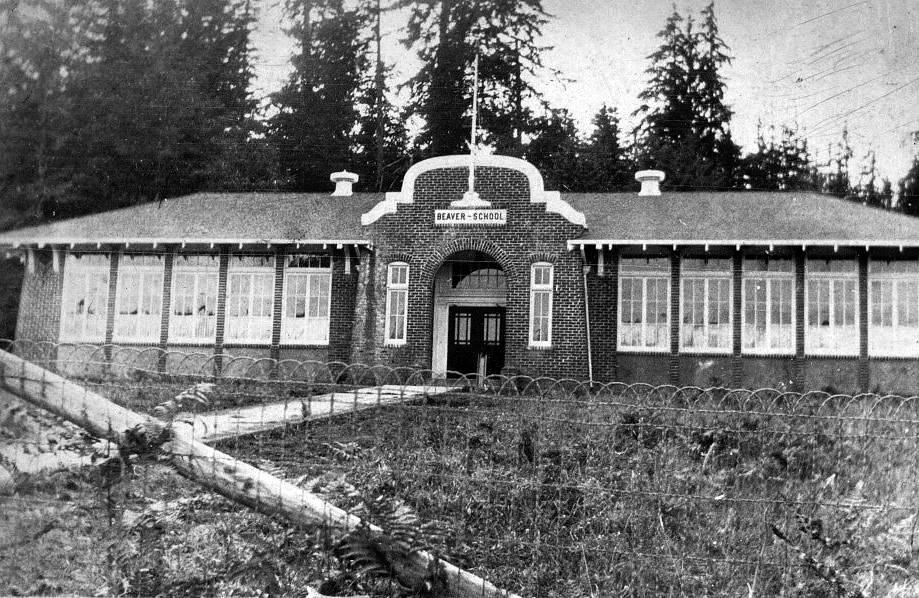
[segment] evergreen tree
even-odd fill
[[[585,178],[582,184],[586,191],[623,191],[634,187],[633,174],[635,170],[628,157],[626,148],[622,147],[620,123],[616,109],[603,105],[593,119],[594,129],[583,150],[584,170]]]
[[[381,20],[384,9],[380,0],[368,0],[363,8],[367,15],[367,22],[371,24],[371,44],[373,48],[373,71],[364,76],[361,88],[358,93],[359,124],[356,138],[357,152],[354,166],[364,182],[364,188],[378,191],[391,190],[398,187],[412,159],[408,150],[410,144],[403,116],[391,101],[386,92],[386,82],[390,75],[390,69],[385,63],[381,54],[382,39]]]
[[[913,216],[919,216],[919,156],[915,156],[913,160],[911,167],[905,176],[899,181],[898,190],[898,208],[904,213]]]
[[[892,209],[892,185],[888,179],[880,177],[877,170],[875,150],[869,150],[866,155],[863,164],[858,183],[854,190],[856,199],[864,205],[885,209]]]
[[[271,98],[278,113],[269,122],[269,136],[278,153],[280,173],[285,185],[295,190],[324,190],[328,188],[330,173],[352,166],[354,134],[359,119],[358,102],[363,79],[369,67],[366,36],[367,14],[353,7],[346,6],[344,0],[306,0],[288,2],[287,12],[295,24],[289,32],[298,42],[298,52],[292,59],[294,70],[285,86]]]
[[[423,125],[417,141],[425,157],[466,152],[471,108],[471,66],[476,55],[480,57],[480,89],[479,120],[483,142],[495,146],[499,152],[520,156],[523,136],[531,131],[532,114],[530,104],[542,102],[530,80],[542,69],[541,52],[547,49],[536,42],[547,19],[540,0],[402,0],[399,5],[411,9],[405,44],[416,48],[423,67],[409,82],[413,98],[409,108],[409,114],[422,118]]]
[[[853,156],[853,151],[849,143],[848,130],[844,126],[841,138],[835,145],[830,144],[827,149],[828,157],[822,179],[822,190],[841,198],[855,199],[855,190],[850,177],[850,162]]]
[[[248,140],[255,105],[248,92],[251,75],[248,40],[254,16],[246,3],[236,0],[166,0],[152,4],[142,0],[103,0],[94,42],[88,46],[93,59],[76,72],[71,94],[74,101],[74,128],[63,153],[73,194],[58,206],[62,214],[76,214],[211,188],[221,188],[228,174],[236,175],[241,164],[238,148]]]
[[[76,1],[64,3],[51,0],[20,0],[17,10],[7,10],[0,22],[0,229],[32,223],[54,214],[57,201],[68,194],[70,185],[61,169],[60,150],[72,128],[73,101],[69,93],[74,73],[88,58],[85,48],[95,16],[89,3]]]
[[[819,186],[815,181],[816,171],[811,162],[806,140],[795,130],[787,126],[781,127],[781,138],[777,140],[774,126],[770,126],[768,140],[764,134],[762,124],[758,122],[757,133],[757,149],[742,160],[744,187],[753,190],[790,191],[818,190]]]
[[[727,53],[728,48],[720,37],[712,3],[702,11],[702,28],[697,31],[692,17],[683,18],[676,10],[668,17],[664,27],[658,34],[661,44],[649,57],[652,65],[645,71],[649,76],[648,87],[638,94],[643,103],[634,113],[643,119],[636,132],[639,139],[639,166],[659,168],[667,172],[668,187],[678,189],[719,188],[736,186],[739,180],[739,148],[731,138],[729,127],[732,112],[724,102],[725,83],[720,71],[731,60]]]
[[[584,174],[583,145],[578,138],[578,132],[574,122],[566,110],[559,109],[551,111],[536,123],[536,128],[539,132],[529,143],[526,148],[525,158],[537,168],[544,177],[546,188],[570,192],[584,190]]]

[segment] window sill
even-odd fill
[[[617,347],[617,352],[621,353],[651,355],[665,355],[670,353],[669,347],[665,348],[643,347],[636,347],[628,346],[626,347]]]
[[[300,348],[325,348],[329,346],[329,341],[319,342],[304,342],[300,343],[294,342],[282,342],[277,346],[281,349]]]
[[[254,348],[270,348],[271,344],[270,341],[265,341],[251,342],[235,340],[232,342],[226,342],[222,345],[225,349]]]
[[[384,341],[384,347],[398,347],[407,346],[407,340],[402,340],[404,341]]]
[[[817,353],[809,352],[805,351],[804,359],[842,359],[857,360],[859,357],[858,353]]]
[[[697,348],[699,347],[688,348],[680,347],[678,351],[678,355],[707,356],[730,356],[734,353],[731,349],[709,348]]]
[[[154,340],[134,339],[113,339],[112,342],[113,345],[124,346],[147,346],[158,347],[160,343],[159,339]]]
[[[529,344],[527,347],[528,350],[537,351],[550,351],[554,348],[552,344],[544,345],[539,345]]]
[[[184,340],[177,340],[169,339],[166,344],[167,348],[172,347],[210,347],[212,348],[216,346],[216,342],[213,340],[206,341]]]

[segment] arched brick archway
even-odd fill
[[[423,264],[420,274],[422,283],[433,291],[434,280],[437,272],[450,255],[463,251],[478,251],[486,254],[493,258],[503,269],[507,278],[508,285],[514,284],[518,273],[514,263],[506,251],[496,244],[485,239],[477,238],[458,238],[442,245],[428,255]]]
[[[447,341],[450,315],[454,311],[479,311],[479,318],[500,317],[506,318],[506,308],[508,299],[507,288],[513,288],[519,278],[519,266],[504,249],[489,240],[478,238],[459,238],[443,243],[423,259],[418,280],[424,294],[422,300],[427,313],[426,320],[430,325],[425,340],[425,351],[434,372],[442,372],[449,369]],[[437,278],[452,257],[466,252],[475,252],[490,257],[504,273],[505,289],[484,297],[476,294],[458,296],[452,292],[444,293],[444,286],[438,291]],[[492,356],[489,363],[498,368],[505,362],[507,343],[503,343],[500,352]],[[490,315],[481,313],[481,309],[487,311]]]

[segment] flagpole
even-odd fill
[[[476,150],[478,98],[478,76],[479,56],[477,51],[474,61],[474,76],[473,95],[472,118],[472,123],[470,135],[470,161],[468,191],[470,196],[474,195],[475,191],[474,187],[475,177],[475,156]]]

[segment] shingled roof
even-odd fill
[[[664,192],[658,196],[640,196],[634,193],[598,194],[566,194],[561,197],[587,216],[588,231],[574,243],[597,241],[613,243],[693,243],[754,244],[758,242],[779,244],[912,245],[919,245],[919,219],[894,212],[872,208],[824,194],[785,192],[738,192]]]
[[[639,196],[634,193],[594,194],[562,194],[562,198],[586,216],[588,230],[573,243],[741,243],[873,245],[919,245],[919,219],[868,207],[826,195],[811,193],[719,192],[663,193],[659,196]],[[197,242],[367,242],[368,231],[360,225],[360,216],[384,198],[383,194],[358,193],[350,197],[334,197],[328,194],[264,193],[202,193],[1,233],[0,244],[50,243]]]
[[[327,193],[260,193],[199,193],[22,229],[0,233],[0,243],[27,242],[63,243],[96,242],[108,243],[154,241],[165,242],[254,242],[359,241],[365,238],[360,223],[360,215],[384,198],[383,194],[358,193],[348,197],[334,197]]]

